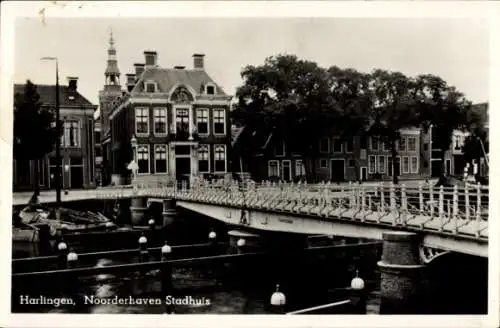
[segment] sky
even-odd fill
[[[79,76],[78,88],[82,95],[93,103],[98,105],[98,92],[103,87],[110,30],[113,32],[122,85],[126,84],[125,74],[134,72],[133,63],[144,62],[143,50],[156,50],[158,54],[158,64],[162,67],[172,67],[178,65],[192,67],[192,53],[205,53],[205,66],[208,73],[228,94],[234,95],[237,87],[242,84],[240,73],[244,66],[262,64],[266,57],[279,54],[294,54],[301,58],[314,61],[323,67],[336,66],[353,68],[366,73],[378,68],[402,72],[410,76],[427,73],[439,75],[451,85],[455,86],[474,103],[488,101],[489,38],[487,21],[474,18],[241,18],[46,18],[44,24],[38,17],[16,19],[14,82],[22,83],[29,79],[36,84],[55,84],[54,62],[39,61],[42,56],[57,56],[59,60],[60,83],[65,85],[67,76]]]

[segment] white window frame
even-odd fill
[[[205,85],[204,92],[205,94],[211,96],[216,95],[217,93],[217,89],[215,84],[211,82],[209,82]],[[214,92],[213,94],[209,94],[208,91],[208,87],[213,87]]]
[[[207,108],[197,108],[196,111],[196,132],[201,136],[206,136],[210,135],[210,116],[209,109]],[[198,113],[200,113],[201,112],[205,112],[207,121],[206,120],[207,129],[207,133],[200,133],[200,132],[198,128],[198,121],[199,117]]]
[[[222,108],[214,108],[212,111],[212,118],[213,135],[216,136],[222,136],[226,135],[227,131],[226,122],[226,110]],[[215,112],[218,112],[216,111],[221,111],[223,114],[223,122],[224,132],[222,133],[216,133],[215,126],[216,123],[215,118]]]
[[[282,151],[282,153],[279,153],[275,150],[277,150],[277,147],[274,147],[274,155],[277,157],[285,157],[286,155],[286,148],[285,143],[286,142],[282,141],[281,142],[282,147],[280,148]]]
[[[399,140],[397,141],[396,146],[397,151],[406,152],[407,152],[408,147],[407,142],[407,136],[401,136]],[[403,144],[405,148],[403,149],[401,149],[400,145]]]
[[[415,136],[407,136],[406,139],[406,151],[409,152],[414,153],[418,151],[419,147],[418,142],[418,138]],[[410,138],[415,140],[415,148],[414,150],[410,150],[409,146],[410,144]]]
[[[329,153],[330,147],[330,139],[326,137],[322,138],[321,138],[319,142],[319,149],[320,153],[325,154]],[[327,150],[322,150],[322,142],[326,140],[327,142]]]
[[[378,137],[374,137],[370,136],[369,139],[369,149],[373,151],[379,151],[380,147],[380,138]],[[377,140],[376,144],[377,146],[376,150],[373,146],[374,144],[373,145],[374,140]]]
[[[378,160],[378,156],[376,155],[368,155],[368,172],[369,174],[373,174],[377,173]],[[373,167],[371,165],[371,158],[373,158],[375,159]]]
[[[413,174],[418,174],[419,172],[419,156],[410,156],[410,163],[409,161],[410,168],[410,172]],[[416,170],[413,170],[412,161],[412,159],[415,159],[416,161]]]
[[[401,163],[402,171],[400,171],[404,174],[409,174],[410,172],[410,156],[402,156],[401,159]],[[408,162],[408,166],[406,171],[405,169],[405,164],[404,166],[405,158]]]
[[[342,142],[340,138],[336,137],[334,137],[333,140],[332,152],[336,154],[338,154],[343,153],[344,147],[344,142]],[[340,151],[336,151],[335,148],[335,142],[338,141],[340,142]]]
[[[277,177],[281,176],[280,163],[280,161],[278,160],[268,160],[268,178],[273,177],[276,175],[271,175],[271,166],[272,162],[274,164],[275,162],[277,169]]]
[[[385,174],[387,170],[386,169],[387,164],[386,160],[386,156],[384,155],[379,155],[377,161],[377,172],[383,174]],[[381,159],[383,159],[383,165],[381,165]]]
[[[165,107],[154,107],[153,110],[153,134],[156,136],[164,136],[168,134],[168,115],[167,108]],[[159,110],[164,112],[165,116],[165,132],[156,132],[156,128],[157,118],[155,114],[156,110]]]
[[[198,165],[198,171],[201,173],[210,173],[211,171],[211,163],[210,148],[209,144],[199,144],[198,147],[197,157]],[[199,149],[203,147],[204,148],[206,148],[208,156],[207,161],[208,159],[208,171],[201,171],[199,167],[200,156]],[[215,149],[214,150],[215,152]],[[214,164],[215,166],[215,163]]]
[[[320,162],[319,164],[321,165],[319,165],[321,169],[327,169],[328,167],[328,159],[326,158],[320,158]],[[324,166],[322,165],[322,161],[325,161],[326,165]]]
[[[141,173],[140,173],[138,169],[137,174],[138,175],[147,175],[151,174],[150,169],[150,162],[151,158],[150,153],[150,144],[138,144],[137,147],[137,165],[139,161],[139,148],[144,147],[148,148],[147,149],[147,151],[148,167],[147,165],[148,170],[147,172]]]
[[[150,121],[149,123],[150,117],[150,109],[147,107],[135,107],[134,112],[135,132],[136,136],[149,136],[150,130]],[[146,110],[147,116],[146,114],[147,132],[138,132],[138,119],[137,121],[138,115],[137,116],[138,110]]]
[[[302,176],[306,174],[305,169],[305,167],[303,161],[304,160],[298,159],[296,160],[295,161],[295,176]],[[300,172],[296,169],[299,167],[300,168]]]
[[[166,144],[155,144],[154,147],[154,173],[157,174],[168,174],[169,168],[168,157],[169,159],[168,149],[168,145]],[[161,146],[165,147],[165,155],[166,171],[164,172],[157,172],[156,162],[157,160],[156,156],[157,152],[157,147],[163,147]]]
[[[144,82],[144,92],[147,93],[154,93],[158,92],[158,86],[156,81],[154,81],[148,80]],[[154,90],[153,92],[149,92],[148,89],[148,85],[154,85]]]
[[[282,180],[292,181],[292,167],[291,160],[282,160],[282,169],[280,173],[282,174],[280,176]],[[289,169],[289,174],[288,179],[285,179],[284,175],[284,171],[285,163],[288,163]]]
[[[72,149],[82,148],[82,123],[80,119],[74,118],[66,118],[63,122],[63,133],[61,137],[61,146],[67,148],[74,148]],[[76,132],[76,136],[75,140],[77,145],[72,147],[69,143],[69,127],[68,129],[67,128],[67,123],[73,123],[75,122],[77,123]],[[66,131],[67,129],[68,130],[68,140],[66,137]]]
[[[180,105],[173,106],[173,133],[176,134],[177,134],[177,110],[180,109],[187,110],[188,112],[188,132],[191,127],[190,123],[192,119],[191,117],[192,113],[192,107],[193,106],[189,105],[182,104]]]
[[[214,173],[226,173],[227,171],[227,148],[225,144],[215,144],[214,147]],[[223,147],[224,151],[224,155],[225,169],[224,171],[216,171],[216,165],[215,161],[217,160],[216,151],[217,147]]]

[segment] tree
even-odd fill
[[[232,114],[234,121],[251,129],[265,133],[272,133],[277,139],[284,140],[286,144],[293,145],[295,151],[303,154],[304,158],[312,158],[312,166],[306,165],[306,171],[309,179],[315,170],[314,158],[319,139],[335,126],[337,116],[329,97],[329,92],[326,77],[326,71],[313,62],[299,59],[292,55],[280,55],[266,58],[264,65],[258,66],[248,66],[244,68],[241,75],[245,83],[237,89],[238,104]]]
[[[432,126],[432,149],[440,149],[441,166],[440,179],[440,183],[443,182],[446,174],[445,161],[445,153],[449,150],[452,140],[454,130],[465,130],[469,127],[470,120],[468,116],[472,104],[466,99],[464,95],[452,86],[448,86],[446,82],[439,77],[432,75],[419,75],[416,80],[418,99],[418,120],[423,128],[427,129]]]
[[[39,193],[39,162],[45,155],[53,150],[55,143],[62,131],[57,132],[54,124],[54,112],[48,108],[43,107],[36,87],[29,79],[25,86],[23,93],[16,93],[14,96],[14,131],[13,148],[14,156],[17,160],[26,161],[32,161],[34,165],[34,177],[33,188],[35,198]]]
[[[336,132],[343,141],[353,140],[354,137],[365,138],[370,121],[369,116],[370,109],[373,105],[373,95],[370,86],[370,75],[362,73],[350,68],[346,69],[342,69],[336,66],[332,66],[327,71],[328,84],[330,92],[331,102],[332,100],[339,117],[336,125],[337,129]],[[355,160],[355,166],[356,178],[360,180],[359,173],[359,163]]]
[[[415,115],[416,108],[415,87],[414,81],[399,72],[391,72],[378,69],[371,74],[371,81],[370,83],[373,94],[373,105],[370,111],[370,117],[371,123],[368,132],[370,136],[381,138],[384,144],[391,150],[393,183],[398,184],[398,178],[399,170],[396,170],[397,156],[397,143],[400,138],[400,129],[415,126],[418,116]]]
[[[481,105],[478,106],[472,106],[467,113],[467,119],[469,123],[469,131],[471,134],[465,138],[462,149],[464,156],[464,158],[467,163],[472,163],[474,159],[478,164],[478,168],[475,180],[480,181],[481,171],[480,160],[488,154],[489,150],[488,129],[486,128],[487,116],[487,107],[483,110]]]

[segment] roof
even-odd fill
[[[73,91],[67,86],[59,85],[59,95],[60,107],[98,107],[94,105],[77,91]],[[36,85],[37,91],[40,96],[40,101],[45,105],[50,105],[55,106],[55,101],[56,85]],[[25,84],[14,84],[14,94],[20,93],[24,93]]]
[[[226,95],[220,86],[218,86],[210,76],[204,70],[196,69],[183,69],[167,68],[149,67],[142,73],[131,93],[144,91],[144,81],[151,80],[157,82],[158,88],[158,92],[168,93],[175,85],[185,85],[191,87],[198,95],[202,93],[206,84],[209,83],[213,83],[216,87],[216,95]]]

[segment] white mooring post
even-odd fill
[[[469,191],[468,184],[466,181],[465,186],[465,191],[464,189],[465,198],[465,217],[467,221],[470,220],[470,204]]]
[[[424,211],[424,205],[423,188],[422,183],[419,183],[418,187],[419,199],[419,211],[420,215],[422,215]]]
[[[444,188],[441,184],[439,192],[439,218],[441,223],[440,230],[444,229],[443,228],[444,216]]]
[[[391,181],[390,190],[390,210],[391,212],[395,212],[396,208],[396,202],[395,187],[393,183]]]
[[[381,189],[380,196],[380,209],[383,213],[385,210],[385,196],[384,185],[385,184],[381,183],[380,188]]]

